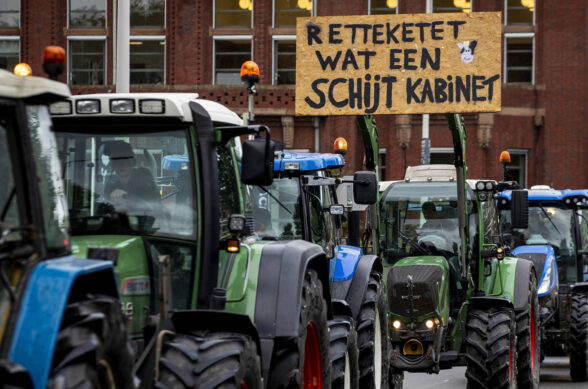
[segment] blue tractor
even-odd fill
[[[67,97],[70,93],[67,85],[39,77],[20,77],[0,69],[0,180],[2,184],[0,190],[0,386],[35,388],[58,387],[62,388],[85,387],[129,387],[133,385],[132,373],[133,355],[127,339],[126,320],[121,310],[113,265],[110,261],[84,260],[72,258],[67,209],[55,137],[51,131],[52,125],[47,104]]]
[[[351,387],[372,388],[388,387],[388,343],[386,315],[386,297],[382,275],[382,263],[376,255],[366,254],[358,247],[349,245],[343,234],[345,212],[352,203],[337,198],[337,188],[348,183],[355,204],[374,204],[377,199],[376,175],[372,172],[356,172],[353,177],[339,178],[345,162],[341,154],[281,152],[274,161],[274,182],[269,186],[251,187],[253,227],[258,240],[284,240],[301,239],[321,245],[330,259],[330,287],[335,317],[330,323],[333,387],[345,387],[344,380],[351,379]]]
[[[501,222],[503,230],[512,234],[513,254],[533,261],[538,274],[541,274],[538,284],[538,293],[541,307],[543,351],[547,355],[570,355],[570,374],[573,381],[588,381],[588,194],[588,190],[556,190],[542,185],[532,187],[528,190],[529,208],[529,227],[525,229],[510,229],[509,211],[511,198],[511,191],[503,191],[498,198],[498,204],[501,211]]]

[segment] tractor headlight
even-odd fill
[[[402,324],[399,320],[395,320],[393,323],[393,325],[394,329],[398,330],[398,328],[399,330]]]
[[[546,293],[549,289],[551,282],[550,283],[551,279],[553,265],[551,265],[546,271],[544,276],[539,286],[538,291],[538,295],[540,296]]]
[[[435,324],[433,320],[431,319],[427,319],[429,320],[426,320],[425,324],[426,328],[430,330],[431,329],[433,329]]]

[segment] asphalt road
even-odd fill
[[[431,375],[423,373],[405,373],[404,386],[405,389],[412,389],[414,388],[423,389],[436,388],[434,389],[446,388],[450,389],[457,388],[466,388],[465,367],[458,367],[448,370],[443,370],[437,375]],[[571,382],[569,374],[569,362],[568,358],[562,357],[547,357],[541,365],[541,381],[540,388],[545,389],[584,389],[588,388],[588,382],[578,383]]]

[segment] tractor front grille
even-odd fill
[[[413,265],[411,266],[397,266],[392,268],[389,273],[387,279],[389,308],[391,312],[402,316],[415,317],[437,310],[439,300],[438,290],[442,280],[443,270],[440,266],[432,265]]]

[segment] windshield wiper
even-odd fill
[[[559,234],[561,234],[559,230],[551,218],[542,206],[540,202],[538,203],[537,203],[539,207],[542,211],[543,213],[548,219],[554,227],[558,233]]]
[[[291,215],[293,215],[293,214],[281,201],[268,191],[262,186],[258,185],[258,187],[264,191],[266,193],[273,199],[284,209]]]

